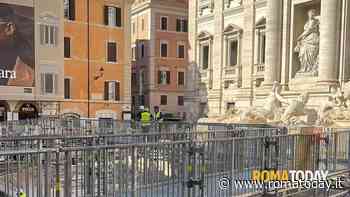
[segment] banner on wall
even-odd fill
[[[33,87],[35,79],[35,67],[34,24],[34,8],[20,5],[0,3],[0,86],[14,86]]]

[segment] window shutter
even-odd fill
[[[44,43],[45,33],[45,26],[42,24],[40,24],[40,42],[43,46]]]
[[[108,92],[109,86],[109,82],[105,82],[104,87],[104,100],[109,100],[108,96],[109,94],[109,90]]]
[[[184,72],[179,72],[178,75],[178,85],[184,85]]]
[[[170,84],[170,71],[166,71],[167,80],[166,78],[167,81],[167,84]]]
[[[109,82],[109,87],[108,88],[109,94],[108,98],[110,98],[107,100],[115,100],[115,94],[116,96],[115,90],[115,86],[116,86],[115,82]]]
[[[54,74],[54,82],[53,80],[54,86],[54,91],[52,91],[56,94],[58,94],[58,74]]]
[[[178,19],[176,21],[176,31],[179,32],[181,31],[181,21],[182,20]]]
[[[108,54],[106,55],[108,55],[107,60],[109,62],[116,62],[117,60],[117,48],[116,43],[109,42],[107,45]]]
[[[44,95],[45,93],[45,74],[43,73],[40,74],[41,88],[41,94]]]
[[[184,32],[188,32],[188,22],[189,21],[185,20],[183,21],[184,31]]]
[[[54,26],[54,45],[57,46],[58,42],[58,29],[59,31],[58,27]]]
[[[122,12],[121,8],[118,8],[117,6],[116,11],[116,26],[121,27],[122,25],[122,20],[121,22],[122,18]]]
[[[161,84],[161,71],[158,71],[158,84]]]
[[[115,82],[115,99],[116,101],[120,101],[120,82]]]
[[[105,25],[109,25],[108,16],[108,6],[104,6],[104,23]]]
[[[145,47],[143,43],[141,45],[141,57],[143,58],[145,55]]]
[[[71,20],[75,20],[75,0],[69,0],[69,13],[70,11],[69,15],[69,19]]]
[[[70,91],[71,88],[69,87],[71,86],[70,83],[70,79],[66,78],[65,80],[64,78],[64,95],[65,99],[69,99],[71,98]]]
[[[64,40],[64,57],[66,58],[70,58],[70,39],[69,37],[65,37]]]

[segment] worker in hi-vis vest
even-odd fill
[[[150,113],[148,108],[145,108],[143,112],[141,112],[141,119],[140,119],[143,132],[148,132],[149,129],[151,125],[152,121],[152,114]]]
[[[155,106],[154,109],[154,120],[157,121],[161,121],[162,119],[162,114],[158,106]]]
[[[26,194],[25,193],[21,188],[18,194],[18,197],[26,197]]]

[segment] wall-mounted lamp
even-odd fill
[[[100,78],[104,76],[104,69],[105,68],[101,67],[98,72],[98,74],[94,76],[94,80],[98,80]]]

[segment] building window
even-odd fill
[[[141,43],[141,50],[140,48],[141,52],[141,58],[144,58],[145,54],[145,47],[144,43]]]
[[[168,55],[168,43],[164,42],[161,42],[160,48],[161,50],[160,49],[161,52],[160,53],[161,57],[167,57]]]
[[[109,100],[120,101],[120,83],[117,81],[106,81],[104,87],[104,100]]]
[[[65,78],[64,81],[64,98],[67,99],[71,99],[71,80],[69,78]]]
[[[42,73],[41,76],[41,90],[42,94],[54,94],[57,90],[57,74],[51,73]]]
[[[182,96],[178,96],[178,104],[179,106],[183,106],[184,104],[184,97]]]
[[[170,83],[170,71],[158,71],[158,84],[163,85],[171,84]]]
[[[266,42],[266,37],[265,33],[266,25],[266,19],[262,19],[257,23],[255,33],[256,33],[256,37],[255,54],[256,52],[255,60],[255,64],[265,64],[265,60]]]
[[[75,20],[75,0],[64,0],[64,17],[69,20]]]
[[[68,114],[64,114],[63,117],[62,123],[64,127],[69,128],[80,128],[80,116],[78,114],[72,113],[66,113]]]
[[[201,64],[202,69],[208,69],[209,65],[209,55],[210,51],[209,49],[209,45],[203,45],[202,47]]]
[[[132,75],[131,79],[132,85],[136,85],[137,83],[137,73],[132,73]]]
[[[134,60],[135,62],[136,58],[136,46],[134,46],[136,45],[132,46],[132,60]]]
[[[165,95],[161,95],[161,96],[160,100],[161,98],[160,105],[167,105],[167,96]]]
[[[261,87],[262,83],[263,85],[264,79],[265,78],[257,78],[255,82],[255,86],[257,87]]]
[[[104,11],[104,21],[105,25],[112,26],[122,27],[121,26],[122,22],[121,21],[122,19],[121,8],[110,6],[105,6]]]
[[[185,45],[183,44],[179,44],[177,47],[177,57],[180,58],[185,58]]]
[[[231,40],[227,43],[229,43],[228,46],[229,47],[228,50],[229,58],[228,56],[229,60],[229,66],[233,66],[237,65],[238,61],[238,40]]]
[[[58,27],[54,25],[44,24],[40,24],[40,40],[41,44],[46,46],[55,47],[57,44],[58,31]]]
[[[70,50],[71,46],[71,39],[68,37],[64,37],[64,57],[66,58],[70,58],[71,56],[71,48]]]
[[[183,86],[185,83],[185,81],[184,72],[178,72],[178,84],[179,86]]]
[[[165,30],[164,31],[168,30],[168,17],[164,16],[162,17],[161,18],[161,30]]]
[[[114,42],[108,42],[107,45],[107,62],[113,62],[113,63],[117,62],[117,44]]]
[[[177,19],[176,22],[176,31],[179,32],[188,32],[188,21],[185,19]]]
[[[142,17],[141,24],[142,31],[144,31],[145,27],[145,22],[143,18]]]
[[[226,107],[226,111],[234,112],[232,111],[235,110],[236,106],[235,108],[235,102],[227,102]]]

